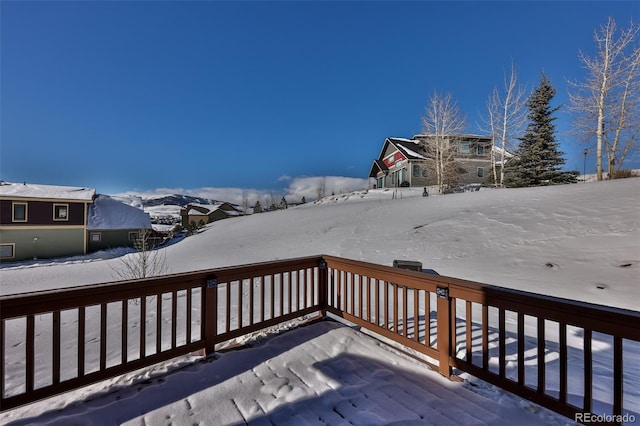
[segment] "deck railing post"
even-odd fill
[[[452,371],[449,361],[451,350],[451,300],[449,296],[449,288],[439,286],[436,288],[437,302],[437,348],[439,355],[439,373],[446,377],[451,377]]]
[[[217,333],[217,301],[218,281],[215,276],[211,276],[206,281],[206,285],[204,289],[205,293],[205,305],[203,311],[203,316],[202,320],[204,324],[205,334],[205,355],[208,356],[214,353]]]
[[[328,268],[326,260],[324,258],[320,258],[318,262],[318,284],[319,303],[322,316],[326,317],[327,308],[328,300]]]

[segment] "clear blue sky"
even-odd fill
[[[1,2],[1,141],[0,180],[92,187],[103,193],[160,188],[234,187],[273,190],[287,186],[283,176],[343,176],[365,178],[386,136],[409,137],[420,132],[420,117],[433,90],[451,93],[467,117],[470,131],[474,133],[492,86],[502,84],[503,73],[514,60],[522,82],[535,87],[543,70],[558,92],[555,105],[567,104],[567,80],[584,78],[577,52],[594,53],[593,32],[612,15],[620,27],[627,27],[630,19],[640,21],[640,1],[454,2],[120,2]],[[567,155],[567,168],[583,170],[583,151],[562,133],[568,129],[568,115],[561,110],[557,115],[558,136]],[[586,171],[595,169],[592,156]]]

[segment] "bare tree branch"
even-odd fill
[[[166,256],[164,252],[159,250],[155,249],[151,230],[144,228],[138,230],[136,239],[134,245],[136,252],[125,255],[119,259],[120,263],[119,267],[112,267],[114,278],[120,280],[128,280],[144,278],[167,274]]]
[[[451,140],[451,136],[458,134],[463,132],[466,126],[465,120],[450,93],[445,95],[435,92],[430,98],[426,107],[424,116],[422,118],[422,133],[433,136],[434,140],[434,144],[427,144],[427,148],[431,150],[436,163],[436,179],[439,193],[443,193],[445,186],[454,176],[457,172],[454,159],[457,147]]]
[[[492,145],[491,158],[493,175],[496,186],[504,186],[504,166],[506,159],[506,151],[515,150],[517,145],[515,141],[522,131],[526,122],[526,104],[528,96],[526,86],[519,85],[517,72],[513,63],[509,75],[505,71],[504,75],[502,92],[495,86],[487,102],[487,111],[488,117],[486,121],[492,138]],[[499,181],[497,174],[497,161],[496,151],[499,151],[500,175]]]
[[[594,57],[590,57],[583,52],[579,52],[579,58],[588,73],[584,82],[568,82],[572,88],[569,93],[570,111],[575,114],[574,123],[574,131],[579,134],[579,141],[588,141],[595,137],[596,143],[596,171],[598,180],[603,180],[603,151],[607,156],[609,177],[614,176],[616,171],[620,169],[627,153],[636,145],[640,115],[638,104],[640,100],[639,87],[640,74],[639,69],[640,53],[638,44],[640,33],[640,26],[631,21],[628,29],[618,32],[615,20],[611,16],[606,24],[601,26],[599,32],[595,32],[594,39],[598,50]]]

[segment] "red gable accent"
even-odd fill
[[[399,151],[397,151],[392,155],[394,156],[388,156],[383,159],[384,164],[388,167],[391,167],[395,165],[397,161],[402,161],[407,159],[406,156]]]

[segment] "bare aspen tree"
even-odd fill
[[[640,115],[640,26],[631,21],[628,29],[618,32],[615,20],[611,16],[606,24],[601,26],[600,31],[593,34],[597,49],[595,56],[591,57],[580,50],[579,58],[587,72],[585,82],[569,82],[571,89],[569,93],[571,112],[575,114],[573,125],[582,142],[589,141],[595,136],[596,144],[596,168],[597,180],[603,180],[603,150],[607,157],[609,179],[619,171],[626,156],[635,146],[638,138]]]
[[[491,149],[490,153],[491,169],[494,185],[496,187],[500,186],[502,180],[498,181],[496,162],[496,145],[498,123],[499,99],[499,93],[497,87],[494,88],[487,102],[487,117],[486,121],[489,128],[489,133],[491,136]]]
[[[514,150],[516,146],[515,140],[521,132],[526,121],[526,104],[527,98],[526,87],[518,83],[518,75],[512,63],[509,77],[505,71],[502,91],[495,86],[487,102],[487,123],[492,140],[491,155],[491,164],[494,181],[496,187],[504,185],[504,168],[507,150]],[[500,175],[498,180],[497,169],[498,160],[500,165]],[[496,155],[496,147],[499,147],[499,161]]]
[[[134,245],[136,252],[124,256],[119,259],[120,263],[119,267],[112,268],[114,279],[127,280],[145,278],[166,274],[167,270],[166,257],[164,252],[156,249],[152,236],[152,231],[146,228],[138,229]]]
[[[605,146],[608,162],[608,174],[610,179],[619,172],[626,157],[631,151],[637,148],[637,142],[640,130],[640,47],[636,47],[629,59],[627,72],[624,81],[621,86],[618,103],[612,106],[614,127],[612,140],[605,138]]]
[[[270,191],[269,196],[269,211],[278,210],[278,199],[274,193]]]
[[[249,195],[245,190],[242,194],[242,203],[243,215],[247,215],[248,214],[249,204]]]
[[[425,113],[422,118],[422,133],[433,137],[433,142],[426,145],[431,152],[435,160],[436,180],[439,193],[443,194],[445,187],[445,183],[452,178],[451,173],[455,173],[454,157],[457,149],[456,145],[452,140],[451,136],[462,133],[466,127],[465,120],[450,93],[444,94],[435,92],[430,98],[425,109]]]
[[[324,178],[321,178],[316,189],[317,193],[317,199],[319,200],[325,197],[326,195],[326,178],[322,177]]]

